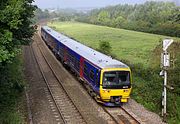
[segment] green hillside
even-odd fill
[[[145,66],[149,64],[149,57],[151,56],[153,49],[159,44],[160,39],[167,37],[165,36],[157,35],[127,30],[121,29],[112,28],[103,26],[98,26],[89,24],[73,22],[55,22],[47,24],[52,27],[56,27],[55,29],[60,32],[62,32],[72,37],[86,45],[94,48],[98,48],[99,42],[104,41],[108,41],[112,47],[112,53],[116,55],[118,59],[122,60],[127,60],[133,63],[141,63]]]

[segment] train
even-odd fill
[[[88,87],[89,88],[86,88],[90,94],[94,97],[96,101],[106,106],[121,106],[123,102],[124,103],[128,102],[129,97],[130,99],[130,94],[132,90],[132,76],[130,67],[125,64],[124,63],[112,58],[111,56],[108,56],[89,47],[84,45],[77,41],[72,38],[69,37],[54,30],[47,26],[42,26],[41,29],[41,36],[44,41],[46,44],[53,52],[59,59],[62,63],[72,70]]]

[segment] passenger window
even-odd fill
[[[94,81],[94,72],[95,71],[91,70],[89,76],[92,81]]]
[[[88,73],[87,66],[88,65],[84,64],[84,73],[87,77]]]
[[[99,78],[98,71],[98,70],[96,70],[96,85],[100,84],[99,83],[99,79],[98,76]]]
[[[76,66],[79,71],[79,69],[80,61],[79,63],[78,59],[74,59],[76,60]]]

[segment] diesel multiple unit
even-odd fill
[[[130,68],[125,64],[106,55],[86,46],[72,39],[57,32],[53,30],[47,26],[43,26],[42,28],[41,26],[41,35],[43,39],[48,46],[62,62],[75,72],[75,73],[83,82],[87,84],[89,88],[87,88],[89,91],[95,98],[98,102],[102,103],[107,106],[117,106],[121,105],[122,102],[127,102],[128,99],[130,95],[132,87],[131,86],[132,81]]]

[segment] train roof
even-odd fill
[[[111,57],[97,51],[78,42],[66,36],[55,31],[47,26],[43,26],[42,28],[52,36],[59,41],[77,53],[82,56],[86,59],[91,62],[95,65],[101,68],[130,68],[127,65],[115,59],[114,59]]]

